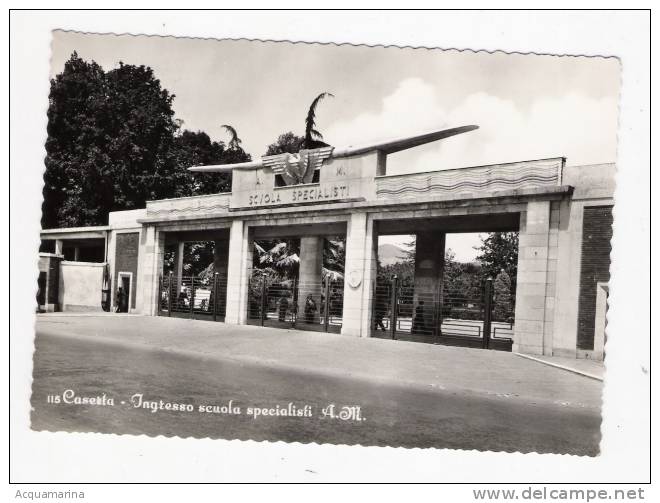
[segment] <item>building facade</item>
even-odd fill
[[[374,323],[393,314],[392,303],[378,311],[377,245],[379,235],[416,234],[415,284],[411,294],[409,318],[427,316],[423,326],[439,325],[451,317],[442,310],[419,312],[421,298],[444,304],[442,290],[446,233],[518,231],[519,243],[514,313],[510,323],[511,350],[525,353],[603,359],[615,165],[567,166],[564,157],[397,175],[387,174],[387,155],[425,142],[416,137],[371,148],[353,149],[343,156],[327,156],[316,164],[314,175],[291,182],[286,173],[267,161],[232,171],[232,192],[148,202],[144,209],[110,213],[107,227],[42,230],[41,283],[45,282],[41,302],[48,310],[101,309],[101,291],[106,289],[108,311],[118,306],[117,287],[122,285],[128,312],[146,315],[172,314],[177,299],[171,294],[185,289],[182,266],[183,242],[215,241],[213,264],[223,288],[213,285],[213,318],[217,319],[216,302],[222,296],[222,321],[229,324],[250,324],[254,287],[253,254],[255,241],[285,237],[300,239],[300,268],[294,301],[298,314],[304,311],[303,299],[310,297],[326,302],[332,295],[320,277],[324,237],[345,236],[345,272],[336,291],[341,293],[341,302],[316,311],[328,319],[329,309],[335,309],[341,334],[358,337],[374,336]],[[174,250],[174,272],[169,275],[164,271],[166,250]],[[87,247],[96,246],[96,260],[87,262],[80,258]],[[192,312],[206,305],[189,299]],[[96,284],[97,295],[85,289]],[[56,281],[60,293],[52,293]]]

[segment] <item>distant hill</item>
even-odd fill
[[[387,266],[404,260],[405,254],[404,249],[392,244],[383,244],[378,247],[378,258],[382,266]]]

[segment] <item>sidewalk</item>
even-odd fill
[[[520,353],[514,353],[518,356],[570,372],[588,377],[596,380],[603,381],[605,373],[605,367],[603,362],[586,359],[579,359],[555,356],[535,355],[531,355]]]
[[[600,407],[601,382],[520,357],[512,353],[380,339],[348,337],[336,334],[276,329],[244,325],[240,326],[186,319],[137,316],[110,316],[102,314],[97,316],[38,315],[36,324],[37,334],[96,340],[100,343],[147,347],[151,349],[175,352],[197,357],[228,360],[297,372],[303,375],[311,373],[341,378],[356,378],[399,385],[472,392],[506,398],[523,397],[531,401],[549,400],[589,407]]]

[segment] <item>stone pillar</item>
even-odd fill
[[[252,256],[252,249],[248,226],[241,220],[233,220],[231,224],[229,242],[227,284],[227,302],[225,322],[231,324],[245,324],[247,320],[248,280],[251,268]]]
[[[56,239],[55,242],[55,249],[54,253],[58,255],[63,255],[63,240],[59,239]]]
[[[39,253],[39,287],[41,291],[39,296],[41,303],[39,307],[47,312],[52,312],[59,311],[61,307],[60,296],[60,282],[61,264],[62,256],[48,253]]]
[[[175,299],[179,297],[178,296],[181,291],[183,271],[183,267],[184,251],[185,242],[182,241],[177,243],[177,249],[175,257],[174,269],[173,274],[177,282]]]
[[[374,230],[374,222],[371,216],[367,214],[366,221],[366,227],[364,243],[364,271],[362,295],[361,322],[361,336],[366,337],[370,337],[372,333],[373,321],[373,304],[375,284],[377,276],[377,272],[378,256],[377,252],[378,244],[377,234]]]
[[[216,271],[220,277],[226,278],[228,266],[229,242],[230,241],[226,240],[214,241],[213,261],[215,273]]]
[[[109,267],[109,277],[108,288],[110,292],[110,312],[114,312],[116,305],[116,301],[114,293],[116,290],[116,285],[114,284],[114,280],[116,272],[116,266],[117,258],[116,254],[117,232],[111,230],[108,234],[107,256],[107,260]]]
[[[375,237],[373,231],[373,220],[365,213],[353,213],[347,223],[345,271],[342,334],[347,335],[369,337],[371,332],[371,307],[373,292],[373,283],[376,273],[376,252]]]
[[[158,307],[159,281],[163,271],[163,266],[165,242],[165,236],[164,232],[158,231],[155,226],[144,226],[140,236],[140,244],[138,258],[138,281],[136,287],[138,289],[135,293],[136,297],[136,311],[143,314],[150,315],[156,315]]]
[[[79,246],[75,246],[74,249],[74,261],[78,262],[79,260],[80,254],[80,250]]]
[[[444,269],[445,233],[437,232],[419,232],[416,236],[414,286],[413,311],[413,317],[422,300],[424,304],[425,334],[432,334],[440,318],[439,311],[441,304],[442,286]]]
[[[606,340],[606,333],[608,300],[609,286],[607,282],[597,282],[597,292],[595,316],[594,342],[593,359],[601,361],[604,359],[604,351]]]
[[[554,313],[554,281],[549,275],[549,259],[556,261],[556,245],[551,240],[550,232],[551,206],[550,201],[532,201],[527,204],[527,210],[521,214],[519,241],[514,337],[513,351],[534,354],[552,354],[552,321]]]
[[[303,323],[307,321],[305,314],[305,306],[308,295],[312,295],[313,300],[316,304],[316,310],[314,313],[314,323],[320,323],[320,312],[322,308],[321,298],[322,290],[322,266],[324,238],[317,236],[301,237],[300,242],[300,255],[298,285],[298,322]]]

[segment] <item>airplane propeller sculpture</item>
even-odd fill
[[[350,157],[372,151],[380,151],[386,154],[393,153],[478,129],[477,125],[470,125],[460,127],[433,131],[412,136],[371,143],[357,146],[350,146],[339,148],[328,146],[315,149],[304,149],[295,154],[287,153],[265,156],[258,160],[240,163],[189,167],[188,171],[206,173],[229,172],[235,169],[244,170],[251,170],[269,166],[276,174],[281,175],[287,185],[291,185],[311,182],[315,170],[321,167],[324,161],[331,158],[336,159]]]

